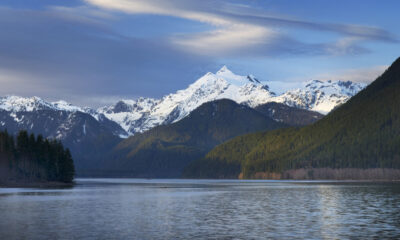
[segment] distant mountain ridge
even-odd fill
[[[336,107],[344,103],[353,96],[363,89],[367,85],[362,83],[356,83],[349,81],[335,81],[327,80],[329,81],[312,80],[304,83],[304,87],[288,91],[274,98],[273,102],[283,103],[289,106],[315,111],[324,114],[326,114]]]
[[[48,137],[61,140],[67,136],[61,133],[69,128],[68,126],[73,125],[73,120],[77,115],[87,118],[94,118],[99,124],[104,126],[109,129],[111,133],[117,136],[124,136],[128,134],[116,123],[110,120],[103,115],[92,109],[78,107],[64,101],[50,102],[45,101],[38,97],[33,97],[27,98],[15,96],[8,96],[4,97],[0,97],[0,111],[3,113],[0,117],[0,127],[5,126],[11,130],[15,125],[17,129],[19,124],[23,130],[33,130],[36,128],[40,128],[43,134],[49,134]],[[45,119],[41,119],[38,122],[38,115],[46,116],[52,121],[45,121]],[[83,124],[81,127],[84,136],[84,126]],[[29,117],[34,116],[35,118]]]
[[[26,130],[30,133],[40,134],[47,138],[61,140],[66,147],[70,148],[78,171],[86,166],[91,165],[96,158],[109,148],[120,142],[120,136],[127,136],[126,132],[116,123],[110,120],[101,114],[93,114],[90,109],[83,109],[61,101],[53,103],[47,102],[37,97],[27,98],[12,96],[0,98],[0,129],[6,129],[11,134],[15,135],[21,130]]]

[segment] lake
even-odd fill
[[[67,189],[46,189],[0,188],[0,239],[346,239],[350,238],[369,239],[400,238],[400,183],[325,182],[309,181],[251,181],[229,180],[155,180],[133,179],[77,179],[77,186]]]

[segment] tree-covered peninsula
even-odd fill
[[[0,131],[0,186],[25,186],[46,185],[47,183],[58,184],[69,184],[73,182],[75,172],[73,160],[69,149],[65,149],[60,141],[45,139],[40,135],[36,136],[25,131],[20,131],[16,137],[12,136],[6,131]]]

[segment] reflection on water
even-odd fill
[[[0,239],[192,239],[217,239],[345,239],[352,238],[365,239],[400,238],[400,183],[310,182],[270,181],[228,181],[206,180],[152,180],[130,179],[79,179],[77,186],[71,189],[0,189]]]

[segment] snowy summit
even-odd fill
[[[358,83],[337,81],[330,81],[324,82],[316,80],[304,83],[304,87],[299,89],[290,90],[278,96],[269,90],[269,87],[260,82],[257,78],[252,75],[243,76],[235,74],[224,65],[220,70],[215,73],[209,72],[187,87],[187,88],[165,96],[161,99],[141,98],[137,100],[129,100],[121,101],[112,106],[100,108],[98,112],[102,113],[108,118],[120,124],[124,130],[131,134],[138,132],[142,132],[162,124],[166,124],[178,121],[186,116],[197,107],[206,102],[225,98],[233,100],[241,104],[245,104],[251,107],[270,102],[278,102],[304,109],[317,111],[326,114],[336,106],[343,103],[362,89],[366,85]]]

